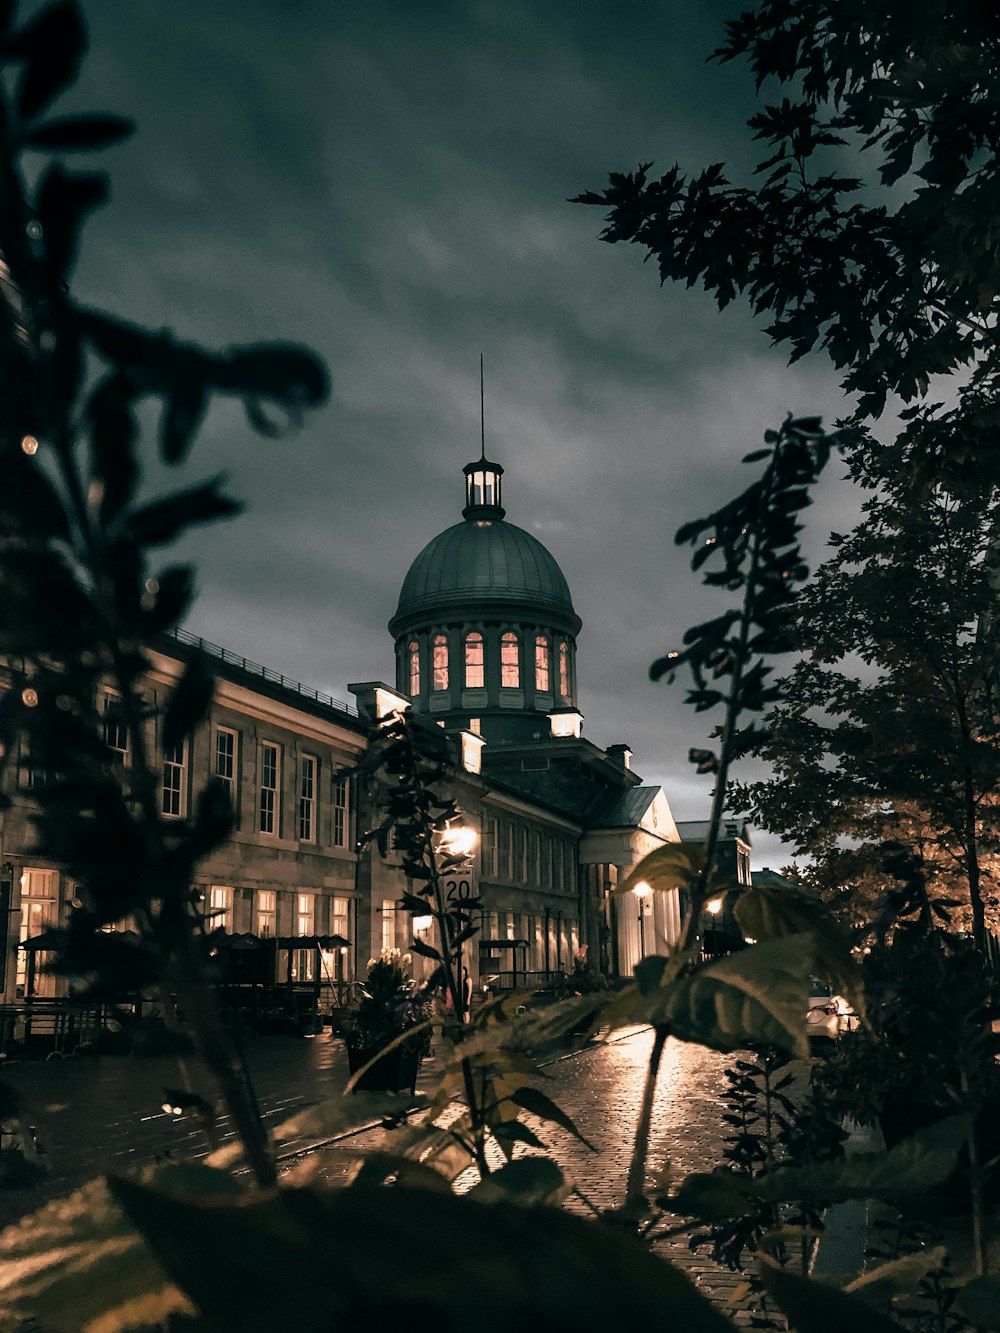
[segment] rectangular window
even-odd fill
[[[335,846],[344,847],[348,846],[349,826],[349,781],[346,777],[335,781],[334,788],[333,832],[333,842]]]
[[[185,813],[186,759],[186,742],[182,740],[171,749],[165,751],[164,756],[161,795],[161,810],[164,816],[175,818],[181,818]]]
[[[501,860],[500,873],[503,878],[510,879],[513,873],[513,826],[510,820],[504,820],[501,826]]]
[[[448,650],[447,641],[444,635],[436,635],[433,640],[432,647],[432,685],[434,691],[443,691],[448,689]]]
[[[221,929],[232,934],[233,926],[233,888],[226,886],[213,886],[209,889],[208,918],[207,925],[209,930]]]
[[[263,742],[260,747],[259,825],[260,833],[275,835],[279,832],[280,750],[276,744]]]
[[[237,767],[238,737],[234,730],[220,726],[215,729],[215,744],[214,775],[226,784],[229,789],[230,799],[235,812],[237,806]]]
[[[520,684],[519,667],[519,648],[517,636],[511,632],[503,634],[501,641],[501,687],[506,688],[518,688]]]
[[[472,632],[466,636],[464,651],[465,655],[465,687],[470,689],[483,687],[485,683],[484,652],[484,643],[482,635],[477,632]]]
[[[332,900],[331,907],[331,933],[349,940],[350,934],[350,906],[351,902],[350,898],[334,896]]]
[[[275,890],[257,890],[255,933],[260,938],[273,938],[277,932],[277,894]]]
[[[124,763],[128,760],[128,741],[126,724],[121,710],[121,700],[118,695],[109,693],[104,695],[103,708],[103,738],[105,743]]]
[[[300,757],[299,772],[298,819],[298,837],[301,842],[315,842],[315,803],[317,764],[315,757],[304,755]]]
[[[300,937],[315,936],[315,895],[308,893],[296,893],[295,935]],[[315,981],[316,961],[316,949],[312,947],[293,951],[292,963],[292,980],[302,982]]]
[[[528,850],[529,840],[529,833],[528,829],[525,825],[521,825],[519,829],[519,873],[518,877],[522,883],[526,883],[529,877],[528,870],[528,866],[529,854]]]
[[[396,904],[389,900],[385,900],[382,905],[381,912],[381,949],[387,949],[396,948]]]
[[[21,942],[31,939],[56,925],[58,888],[57,871],[25,868],[20,878],[21,897],[19,938]],[[45,973],[44,968],[50,956],[46,951],[35,955],[32,994],[49,998],[55,994],[55,978]],[[28,952],[23,949],[16,949],[16,984],[18,996],[24,997],[28,976]]]
[[[550,688],[550,653],[548,640],[542,635],[536,637],[535,644],[535,690],[539,693],[547,693]]]
[[[490,850],[490,874],[495,877],[499,874],[499,824],[497,819],[491,818],[489,821],[489,826],[490,834],[489,838]]]

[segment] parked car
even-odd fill
[[[844,1032],[851,1031],[856,1021],[856,1016],[849,1003],[843,996],[834,993],[829,985],[815,979],[812,984],[806,1021],[806,1032],[810,1043],[836,1041]]]

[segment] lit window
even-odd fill
[[[308,937],[315,935],[315,895],[308,893],[297,893],[296,899],[295,935],[299,937]],[[291,974],[293,981],[306,982],[315,980],[316,958],[315,948],[306,948],[293,951]]]
[[[279,829],[279,817],[278,794],[280,783],[280,753],[277,745],[265,742],[260,747],[259,827],[260,833],[276,835]]]
[[[277,932],[277,892],[272,890],[257,890],[256,933],[259,938],[270,938],[275,936]]]
[[[418,696],[420,691],[420,667],[419,644],[415,640],[408,645],[409,684],[409,692],[412,697]]]
[[[564,698],[569,698],[570,694],[569,651],[566,641],[561,641],[559,647],[559,693]]]
[[[118,695],[106,694],[104,698],[103,736],[106,746],[114,752],[123,763],[127,760],[128,752],[127,728],[121,709],[121,701]]]
[[[317,762],[315,758],[305,755],[300,757],[298,813],[298,837],[301,842],[315,842],[315,799]]]
[[[478,717],[470,717],[469,722],[468,730],[477,735],[481,735],[481,719]]]
[[[178,818],[184,814],[184,794],[186,771],[186,743],[182,741],[171,749],[165,752],[164,757],[161,796],[161,810],[164,816]]]
[[[517,636],[512,632],[507,632],[501,638],[501,687],[506,688],[519,688],[520,683],[519,668],[519,653]]]
[[[236,775],[237,733],[229,728],[217,727],[215,734],[215,776],[227,785],[232,806],[236,810]]]
[[[349,788],[348,779],[344,778],[336,781],[334,785],[333,838],[334,845],[341,847],[347,847],[349,804]]]
[[[484,647],[482,635],[474,631],[465,638],[465,688],[482,688],[485,683],[484,658]]]
[[[544,635],[538,635],[535,641],[535,692],[546,693],[550,690],[550,652],[548,640]]]
[[[20,877],[20,925],[19,938],[22,943],[56,925],[58,887],[58,874],[52,870],[25,868]],[[53,996],[55,992],[55,977],[43,971],[49,956],[45,951],[36,955],[32,978],[33,994],[43,996]],[[16,952],[16,986],[18,996],[24,997],[28,979],[28,951],[19,948]]]
[[[434,637],[433,644],[433,690],[438,691],[448,690],[448,655],[447,642],[444,635],[440,634]]]
[[[233,925],[233,891],[231,887],[221,886],[211,886],[209,891],[208,926],[210,930],[221,929],[228,933],[232,933]]]

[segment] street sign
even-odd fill
[[[446,901],[449,906],[459,907],[476,898],[475,870],[471,862],[450,872],[442,878]]]

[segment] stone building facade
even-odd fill
[[[231,840],[200,866],[198,884],[214,922],[233,934],[278,939],[278,968],[290,981],[350,981],[383,945],[407,946],[415,926],[398,902],[406,886],[397,854],[358,847],[358,833],[377,822],[375,789],[337,776],[363,757],[378,720],[388,711],[410,707],[430,725],[442,726],[452,747],[452,791],[477,842],[468,868],[450,890],[482,901],[481,931],[466,960],[474,978],[528,979],[569,969],[581,944],[609,974],[628,975],[643,952],[660,950],[679,935],[680,909],[675,895],[652,895],[652,902],[614,893],[619,881],[647,852],[681,838],[662,788],[643,785],[624,743],[602,748],[585,736],[577,701],[577,638],[582,627],[561,569],[538,539],[507,521],[500,494],[503,469],[483,457],[466,467],[462,521],[430,540],[407,571],[390,629],[395,643],[395,685],[377,680],[350,685],[354,704],[336,701],[183,632],[155,644],[145,691],[151,714],[149,742],[162,767],[161,808],[167,818],[184,818],[203,784],[214,775],[230,784],[238,823]],[[33,843],[30,824],[32,773],[21,766],[9,809],[0,816],[0,932],[1,998],[60,993],[63,983],[47,976],[17,946],[65,919],[75,888]],[[192,654],[205,654],[218,682],[210,714],[181,748],[164,754],[155,718]],[[128,762],[126,739],[109,692],[102,701],[106,740]],[[296,948],[297,938],[328,941],[329,947]]]

